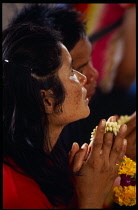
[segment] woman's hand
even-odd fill
[[[69,164],[73,172],[78,172],[79,175],[73,175],[73,181],[75,193],[75,199],[77,202],[77,208],[103,208],[103,203],[112,186],[117,175],[118,169],[118,165],[122,160],[124,155],[125,155],[127,143],[125,139],[127,128],[126,124],[121,126],[117,135],[115,139],[112,132],[108,132],[104,134],[106,120],[101,120],[98,126],[94,140],[94,141],[91,145],[83,144],[83,148],[79,148],[78,144],[76,142],[73,146],[69,154]],[[117,119],[114,117],[110,117],[109,121],[114,121]]]
[[[127,143],[128,147],[127,145],[126,156],[128,157],[135,161],[136,159],[136,112],[135,112],[131,115],[131,119],[126,123],[127,125],[127,131],[126,135]]]

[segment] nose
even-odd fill
[[[77,71],[75,71],[76,74],[78,79],[82,85],[85,85],[87,82],[87,77],[83,74]]]
[[[91,63],[88,65],[87,66],[84,73],[87,78],[87,84],[89,84],[93,82],[93,81],[97,81],[97,80],[99,76],[99,74],[97,70],[93,67]]]

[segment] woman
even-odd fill
[[[59,135],[65,125],[71,122],[88,116],[90,112],[88,105],[88,100],[86,97],[87,92],[84,86],[86,82],[86,77],[80,73],[72,69],[72,61],[69,53],[66,48],[61,42],[60,35],[56,32],[48,28],[27,23],[25,24],[18,24],[13,27],[10,27],[3,32],[3,70],[4,74],[3,103],[4,154],[3,177],[4,200],[3,205],[3,209],[42,209],[65,208],[102,208],[104,200],[111,188],[117,175],[118,165],[121,162],[126,150],[126,143],[125,136],[127,128],[126,125],[122,125],[116,138],[113,140],[113,134],[108,132],[104,136],[105,120],[101,120],[98,127],[93,145],[84,144],[80,149],[77,143],[73,144],[68,156],[68,163],[64,162],[62,157],[63,153],[62,148],[56,148],[56,143]],[[110,117],[109,121],[115,121],[114,117]]]

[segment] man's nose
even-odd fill
[[[82,85],[85,85],[87,82],[87,76],[77,71],[76,70],[78,79]]]
[[[96,80],[98,79],[99,74],[97,70],[92,66],[88,66],[85,72],[85,74],[87,78],[87,84],[91,83]]]

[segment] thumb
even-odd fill
[[[75,155],[78,151],[79,150],[79,146],[77,142],[74,142],[72,145],[72,147],[69,153],[68,154],[68,162],[70,166]]]
[[[70,166],[73,172],[78,172],[81,168],[85,161],[85,159],[88,149],[88,144],[86,143],[84,143],[80,149],[75,153]]]

